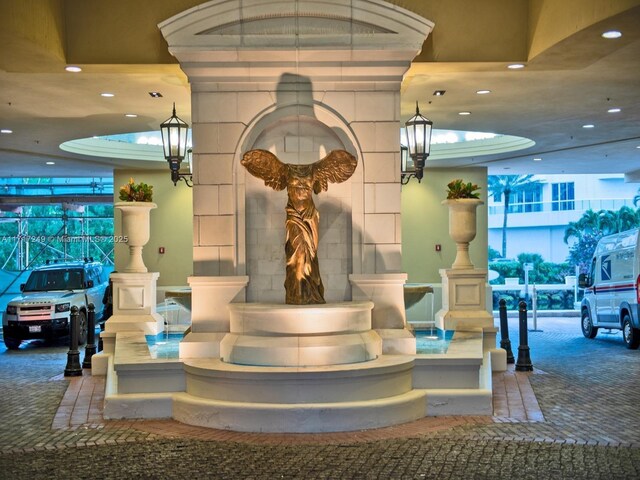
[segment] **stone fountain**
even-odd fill
[[[457,332],[446,355],[416,355],[416,339],[407,326],[403,299],[406,276],[401,270],[399,148],[401,80],[434,25],[425,18],[381,0],[325,0],[321,9],[316,1],[272,2],[237,2],[214,0],[176,15],[158,26],[191,83],[194,150],[194,276],[188,279],[192,292],[192,327],[180,344],[180,359],[149,359],[142,328],[106,328],[113,339],[94,372],[108,374],[104,416],[108,418],[172,418],[188,424],[242,431],[309,432],[353,430],[398,424],[434,414],[491,414],[491,354],[484,323]],[[299,272],[316,270],[316,260],[324,283],[303,301],[288,289],[318,282],[314,276],[302,277]],[[316,214],[295,203],[309,197],[311,188],[318,195],[313,200],[320,217],[314,224],[310,219]],[[317,165],[338,152],[342,162],[329,173]],[[303,256],[317,256],[299,263],[299,238],[309,237]],[[251,151],[271,168],[249,168]],[[304,232],[282,226],[307,222]]]

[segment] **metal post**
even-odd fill
[[[499,304],[500,330],[501,336],[500,347],[504,349],[507,354],[507,364],[513,364],[515,361],[511,346],[509,336],[507,314],[507,310],[506,303],[505,299],[500,299]]]
[[[67,355],[67,364],[64,371],[64,376],[82,376],[82,370],[80,362],[80,353],[78,349],[79,314],[78,306],[71,306],[70,329],[70,348]]]
[[[532,297],[532,307],[533,329],[532,329],[528,331],[535,332],[543,332],[537,328],[537,291],[536,286],[537,285],[533,284]]]
[[[103,339],[101,334],[99,336],[98,347],[98,351],[103,351]],[[100,329],[101,333],[104,331],[105,326],[103,321],[100,325]]]
[[[527,304],[523,301],[519,301],[519,336],[520,344],[518,348],[518,356],[515,368],[516,371],[532,371],[533,369],[530,357],[530,349],[528,345],[527,314]]]
[[[92,368],[92,356],[96,354],[95,333],[95,307],[93,303],[89,303],[88,308],[88,319],[87,317],[88,327],[87,344],[85,348],[85,352],[84,359],[82,365],[83,368]]]

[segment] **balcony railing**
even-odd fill
[[[618,210],[623,206],[628,206],[635,209],[632,199],[586,199],[584,200],[565,200],[550,202],[536,202],[514,203],[509,205],[508,213],[537,213],[541,212],[574,211],[586,211],[590,209],[595,211],[604,210]],[[489,215],[503,215],[504,211],[504,205],[493,205],[488,208]]]

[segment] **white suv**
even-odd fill
[[[89,302],[95,305],[96,320],[102,320],[104,292],[108,285],[108,274],[98,262],[74,262],[47,265],[33,270],[26,283],[21,285],[22,295],[11,300],[8,304],[3,316],[3,337],[7,349],[17,349],[23,340],[38,338],[51,339],[69,334],[70,316],[70,308],[75,305],[79,308],[79,344],[85,344],[87,337],[87,314]]]

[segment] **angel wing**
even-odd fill
[[[263,180],[267,186],[271,187],[277,191],[283,190],[287,187],[288,171],[288,165],[282,162],[272,153],[268,151],[259,149],[249,151],[244,154],[241,163],[247,170],[252,175]]]
[[[351,177],[355,170],[357,165],[357,158],[345,150],[333,150],[327,156],[313,164],[313,187],[314,193],[318,194],[322,191],[326,191],[328,187],[328,182],[336,183],[340,183],[345,181]]]

